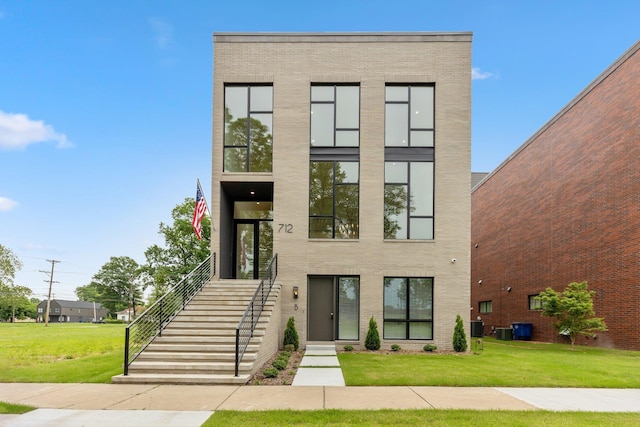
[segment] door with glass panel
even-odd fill
[[[257,279],[263,276],[267,269],[271,260],[273,251],[273,227],[271,218],[271,202],[235,202],[234,237],[234,278],[239,279]]]
[[[310,276],[308,280],[308,325],[309,341],[359,340],[359,277],[353,276]]]

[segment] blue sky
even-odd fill
[[[300,1],[224,1],[114,0],[103,2],[85,0],[0,0],[0,243],[14,251],[25,264],[15,283],[30,287],[40,299],[46,294],[50,259],[56,259],[54,297],[75,300],[74,288],[85,285],[111,256],[129,256],[142,263],[146,247],[162,241],[157,233],[159,222],[170,221],[170,210],[186,198],[195,196],[196,179],[201,178],[205,193],[210,194],[213,32],[473,31],[472,171],[491,171],[639,39],[640,2],[634,0],[604,1],[430,1],[327,0],[315,3]]]

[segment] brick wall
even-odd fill
[[[469,311],[470,155],[471,34],[460,34],[386,35],[216,35],[214,42],[214,85],[212,206],[220,205],[220,182],[232,180],[262,180],[274,183],[274,223],[292,224],[294,233],[274,233],[274,251],[279,257],[278,281],[282,281],[282,330],[289,316],[294,316],[302,346],[307,340],[307,275],[356,275],[360,277],[360,341],[364,342],[371,315],[382,325],[383,281],[384,276],[434,277],[434,342],[440,348],[450,348],[456,314],[466,315]],[[384,142],[384,95],[386,82],[431,83],[436,84],[435,241],[411,242],[383,241]],[[360,236],[356,241],[308,239],[310,84],[349,82],[360,84]],[[273,138],[273,174],[231,174],[222,172],[223,104],[224,83],[272,82],[274,87]],[[220,252],[220,236],[215,232],[212,237],[212,251]],[[291,289],[294,285],[300,287],[299,298],[294,301]]]
[[[549,287],[561,292],[572,281],[588,281],[590,290],[595,290],[594,308],[598,317],[604,317],[609,330],[598,334],[598,339],[582,339],[582,344],[640,350],[640,78],[640,42],[625,54],[507,160],[472,195],[472,319],[480,315],[485,323],[485,334],[491,326],[507,327],[513,322],[533,322],[533,340],[564,341],[553,328],[551,320],[528,308],[528,295],[535,294]],[[492,300],[492,314],[478,314],[478,303]]]

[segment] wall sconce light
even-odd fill
[[[512,288],[513,287],[507,287],[506,290],[507,292],[511,292]]]
[[[293,289],[293,296],[296,300],[298,298],[299,294],[299,290],[298,286],[294,286]]]
[[[482,284],[482,280],[479,280],[478,283],[480,286]]]

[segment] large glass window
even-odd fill
[[[385,163],[384,225],[384,239],[433,239],[433,219],[434,213],[433,198],[433,162],[411,162],[394,161]]]
[[[359,234],[359,162],[323,161],[310,161],[309,238],[357,239]]]
[[[399,278],[384,278],[384,325],[383,334],[385,339],[396,339],[429,340],[433,339],[433,278]]]
[[[224,172],[272,172],[272,132],[273,110],[273,86],[260,85],[227,85],[225,89],[225,125],[224,148]]]
[[[320,86],[314,85],[311,89],[311,147],[359,147],[359,86],[351,85],[324,85]]]
[[[434,236],[434,85],[388,85],[385,89],[385,152],[384,235],[385,239],[422,239],[431,240]]]
[[[434,143],[434,86],[415,86],[386,86],[385,119],[385,147],[433,147]]]

